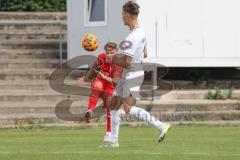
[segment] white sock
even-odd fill
[[[139,108],[135,106],[133,106],[132,108],[131,106],[130,115],[131,115],[138,119],[138,120],[142,120],[149,124],[153,125],[154,126],[159,129],[162,129],[163,125],[163,123],[159,121],[159,120],[154,117],[150,115],[150,113],[145,110],[141,108]]]
[[[111,136],[111,132],[106,132],[106,136]]]
[[[106,132],[105,136],[104,137],[104,141],[109,141],[110,138],[111,140],[111,132]]]
[[[120,111],[118,110],[112,110],[111,112],[110,110],[111,118],[111,137],[112,141],[118,142],[119,128],[121,119],[120,116]]]

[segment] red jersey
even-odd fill
[[[122,73],[123,69],[119,66],[115,64],[113,64],[106,62],[106,54],[104,53],[102,53],[98,55],[98,63],[101,67],[101,70],[100,71],[105,75],[111,78],[113,78],[113,76],[116,76],[121,78]]]

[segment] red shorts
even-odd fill
[[[96,77],[94,81],[92,82],[91,87],[91,88],[94,92],[98,92],[99,93],[94,95],[99,95],[97,96],[101,95],[104,105],[103,103],[103,108],[107,108],[106,101],[107,97],[113,95],[115,89],[114,85],[99,77]]]

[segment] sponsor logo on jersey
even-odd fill
[[[132,46],[132,42],[128,41],[122,41],[119,46],[119,47],[121,50],[125,50],[131,48]]]

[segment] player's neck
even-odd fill
[[[131,25],[130,23],[129,26],[130,30],[132,30],[139,27],[139,24],[137,20],[133,20],[135,21],[132,21]]]

